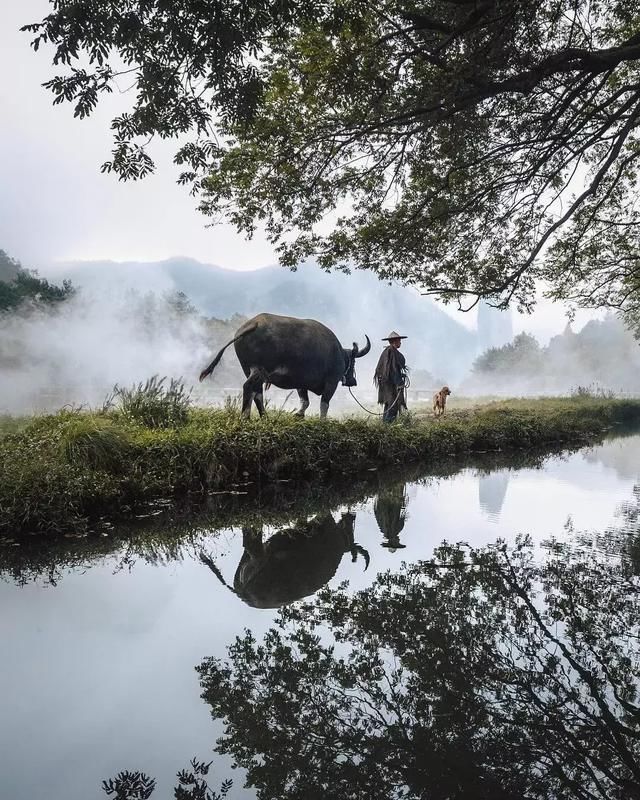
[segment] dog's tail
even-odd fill
[[[242,338],[256,329],[258,323],[254,321],[254,324],[243,331],[234,338],[224,345],[216,355],[212,362],[200,373],[199,380],[201,382],[211,374],[220,361],[225,350],[230,346]]]

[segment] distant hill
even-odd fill
[[[304,265],[295,273],[274,265],[251,271],[235,271],[185,258],[173,258],[159,262],[75,262],[59,266],[59,276],[72,279],[79,288],[96,289],[103,293],[131,288],[156,291],[183,291],[201,312],[209,316],[226,319],[237,313],[248,316],[262,311],[318,319],[331,327],[346,346],[354,341],[363,342],[365,332],[370,336],[375,351],[382,347],[381,339],[393,328],[409,337],[404,346],[409,364],[450,381],[458,380],[467,372],[477,353],[477,334],[454,320],[429,299],[408,288],[383,282],[368,272],[356,271],[350,275],[324,272],[312,265]]]

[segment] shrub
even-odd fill
[[[131,388],[120,387],[116,384],[111,394],[106,400],[104,406],[105,410],[118,408],[124,417],[138,424],[151,428],[177,428],[187,423],[191,404],[191,391],[186,391],[181,379],[171,379],[168,387],[165,386],[166,377],[160,378],[156,374],[143,384],[139,383]]]
[[[0,414],[0,438],[5,435],[18,432],[28,425],[28,418],[24,417],[16,417],[6,414]]]
[[[583,399],[614,399],[616,395],[613,390],[604,388],[593,384],[587,385],[579,385],[571,390],[571,397]]]

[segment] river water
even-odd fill
[[[531,563],[538,566],[552,557],[577,566],[575,576],[589,560],[589,601],[584,587],[567,592],[576,606],[555,612],[553,652],[571,640],[578,655],[564,668],[564,714],[574,700],[565,693],[588,681],[581,669],[585,641],[594,642],[606,621],[590,619],[589,603],[602,614],[598,597],[612,598],[607,575],[620,593],[611,618],[632,618],[636,569],[635,538],[638,534],[640,435],[610,438],[598,446],[548,458],[539,466],[466,467],[445,477],[423,476],[403,483],[387,476],[373,496],[323,510],[312,523],[297,520],[297,538],[270,527],[250,527],[198,531],[170,547],[120,544],[96,550],[75,541],[73,559],[64,550],[39,568],[21,567],[18,544],[0,547],[0,686],[0,797],[15,800],[83,800],[106,797],[100,784],[123,770],[141,771],[158,781],[154,799],[172,797],[177,774],[194,758],[212,763],[208,781],[213,788],[233,777],[229,798],[255,798],[256,790],[244,788],[245,769],[232,769],[233,760],[252,759],[263,797],[633,797],[640,783],[629,778],[629,754],[621,754],[622,772],[599,779],[612,754],[564,755],[562,748],[575,734],[558,733],[554,753],[546,752],[536,731],[542,717],[508,719],[473,704],[498,690],[481,675],[495,676],[497,665],[479,660],[479,651],[500,653],[501,665],[519,637],[508,675],[541,660],[521,643],[533,626],[517,616],[545,608],[544,590],[511,608],[494,585],[462,586],[457,575],[481,574],[485,567],[436,570],[427,576],[428,593],[420,595],[424,577],[403,566],[431,559],[441,542],[466,544],[438,556],[443,563],[472,548],[481,553],[500,539],[513,547],[521,534],[531,537]],[[235,656],[235,679],[250,674],[260,690],[221,674],[207,657],[227,658],[227,647],[248,628],[260,644],[280,612],[271,607],[306,593],[311,602],[323,582],[337,593],[287,618],[287,631],[316,631],[313,615],[320,619],[320,642],[335,642],[335,659],[357,652],[366,681],[376,674],[363,643],[376,636],[384,664],[402,663],[407,671],[394,688],[414,698],[399,710],[374,692],[354,700],[356,692],[371,689],[330,675],[301,640],[288,640],[299,657],[294,666],[274,649],[266,660],[251,650]],[[627,659],[602,692],[605,697],[624,695],[626,726],[636,731],[636,639],[620,644]],[[433,656],[436,639],[426,643],[413,668],[409,649],[435,627],[447,640],[446,657],[422,675],[419,667]],[[458,659],[457,648],[473,619],[476,645],[484,635],[492,645]],[[487,737],[494,726],[507,725],[513,752],[498,753]],[[476,777],[454,784],[448,762],[475,763]],[[416,751],[439,754],[425,773],[407,768]],[[441,682],[456,674],[461,683],[434,701],[439,664]],[[567,577],[533,572],[531,584],[560,586]],[[479,690],[467,698],[463,672],[473,662]],[[401,728],[406,751],[400,760],[386,748]],[[226,755],[215,752],[216,740],[226,732],[238,740]],[[512,759],[521,784],[511,785],[498,766]],[[323,746],[307,751],[308,740],[292,727],[301,722]],[[225,725],[220,719],[228,702],[243,710]],[[536,689],[545,704],[561,682]],[[371,590],[363,606],[347,606],[360,590]],[[522,680],[502,681],[512,693],[522,691]],[[581,615],[581,633],[573,632],[571,615]],[[590,719],[583,726],[598,738],[598,723]],[[430,698],[427,709],[414,705],[417,697]],[[452,599],[464,596],[469,607],[455,607]],[[560,779],[557,764],[573,764]],[[387,570],[390,576],[384,586],[374,583]],[[264,763],[272,770],[267,777],[257,775]],[[520,725],[527,741],[515,743]],[[370,788],[367,769],[381,794]],[[583,626],[594,623],[590,640]],[[336,679],[337,694],[326,694]],[[509,694],[512,709],[519,698]],[[322,716],[331,707],[332,721]]]

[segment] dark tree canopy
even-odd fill
[[[536,281],[543,280],[551,296],[587,306],[633,309],[640,305],[640,220],[636,206],[640,110],[640,9],[636,0],[265,0],[126,0],[96,3],[92,0],[52,0],[52,13],[40,23],[28,26],[36,47],[50,42],[62,72],[47,84],[58,102],[73,102],[76,116],[89,115],[103,93],[132,86],[131,108],[113,121],[115,142],[112,158],[102,168],[124,178],[140,178],[154,168],[147,144],[153,136],[184,138],[174,160],[184,168],[180,180],[193,186],[207,215],[228,218],[247,235],[263,224],[286,266],[314,257],[324,268],[358,266],[450,298],[486,296],[493,302],[531,307]]]
[[[216,748],[247,770],[247,784],[256,788],[259,800],[285,800],[399,798],[406,800],[625,800],[640,796],[640,724],[638,651],[638,585],[625,560],[613,555],[609,562],[579,556],[570,548],[544,563],[524,541],[512,551],[500,545],[476,550],[447,545],[437,549],[436,558],[381,575],[370,588],[353,594],[344,588],[322,590],[315,601],[283,609],[278,624],[258,643],[249,631],[229,648],[229,661],[207,658],[199,667],[205,699],[226,726]]]

